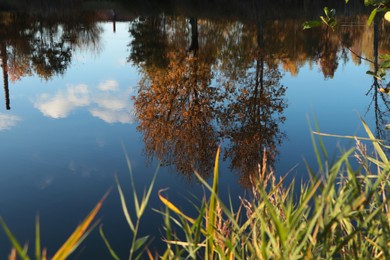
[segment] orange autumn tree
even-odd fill
[[[201,173],[208,175],[213,164],[213,155],[217,145],[217,134],[212,123],[215,116],[215,110],[214,105],[218,100],[216,89],[210,87],[210,66],[199,62],[197,57],[187,56],[185,52],[170,52],[168,56],[169,64],[167,69],[160,69],[156,70],[141,81],[138,96],[135,102],[136,114],[139,121],[138,130],[143,133],[146,152],[149,156],[155,155],[164,165],[174,165],[182,174],[192,174],[195,169]]]

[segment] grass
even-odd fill
[[[191,218],[186,215],[170,202],[162,201],[168,208],[162,213],[166,232],[165,240],[167,247],[162,259],[180,258],[219,259],[365,259],[369,258],[390,259],[388,247],[390,243],[390,219],[388,194],[390,190],[389,180],[390,166],[384,149],[389,149],[376,139],[362,119],[363,125],[367,133],[369,141],[373,144],[374,154],[369,156],[366,147],[359,138],[353,137],[356,141],[356,147],[342,153],[334,163],[330,163],[319,133],[313,135],[314,147],[318,160],[318,172],[307,166],[311,178],[307,183],[286,185],[283,178],[276,180],[274,172],[266,166],[266,158],[263,159],[262,168],[252,181],[253,187],[251,199],[241,199],[241,207],[235,210],[218,199],[218,152],[215,167],[213,183],[211,187],[198,175],[199,179],[210,192],[210,196],[204,198],[198,208],[198,216]],[[173,226],[182,231],[184,236],[175,234]],[[359,167],[352,167],[357,160]],[[295,190],[298,185],[299,190]]]
[[[363,125],[369,137],[361,138],[350,136],[343,137],[356,139],[356,147],[347,151],[343,151],[333,163],[329,162],[327,153],[321,139],[322,133],[316,132],[312,133],[314,149],[317,156],[319,170],[315,171],[307,164],[310,180],[297,186],[294,182],[286,184],[283,178],[277,179],[273,171],[267,165],[267,157],[263,159],[257,175],[251,179],[253,187],[250,198],[241,198],[240,208],[234,209],[230,200],[227,205],[218,197],[219,149],[216,157],[212,184],[210,185],[196,173],[195,174],[208,193],[200,200],[192,204],[197,210],[196,216],[190,216],[181,210],[164,196],[165,190],[159,190],[158,197],[165,208],[160,211],[165,235],[161,239],[165,242],[166,250],[153,255],[148,248],[150,237],[139,237],[139,228],[152,191],[156,174],[141,199],[136,192],[130,162],[126,154],[130,175],[130,182],[133,192],[128,196],[124,194],[118,180],[117,187],[121,200],[123,212],[133,237],[129,243],[129,259],[179,259],[309,259],[390,259],[390,225],[389,198],[390,184],[389,180],[390,166],[386,152],[389,147],[385,146],[382,141],[376,139],[363,120]],[[20,258],[25,259],[25,252],[1,219],[2,225]],[[100,226],[100,233],[113,259],[119,259],[118,255]],[[39,242],[39,224],[37,224],[37,240],[36,259],[43,259]],[[368,154],[366,144],[371,143],[374,151]],[[132,198],[132,207],[128,207],[128,197]],[[134,207],[134,212],[128,209]]]
[[[77,227],[69,237],[63,244],[50,259],[47,255],[47,248],[42,249],[40,241],[40,228],[39,217],[36,218],[35,237],[35,259],[40,260],[52,259],[53,260],[60,260],[65,259],[73,253],[81,243],[88,235],[96,225],[97,223],[93,223],[94,219],[101,208],[105,199],[109,193],[107,192],[91,211]],[[5,232],[12,245],[12,249],[8,259],[11,260],[15,260],[19,258],[23,260],[29,260],[30,258],[28,255],[28,245],[22,247],[3,219],[0,216],[0,224]]]

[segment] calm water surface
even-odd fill
[[[42,242],[52,254],[107,190],[116,185],[113,176],[117,175],[127,194],[131,193],[124,149],[130,158],[139,193],[148,185],[159,162],[163,165],[158,174],[155,191],[152,195],[151,208],[161,209],[162,205],[157,199],[157,189],[169,187],[166,195],[190,214],[194,212],[187,200],[191,193],[202,194],[202,190],[196,182],[192,173],[195,168],[207,179],[210,175],[217,146],[222,145],[221,192],[223,199],[230,193],[235,202],[251,185],[248,177],[254,174],[265,150],[269,165],[281,176],[291,170],[290,178],[307,179],[303,158],[316,168],[309,127],[316,117],[322,132],[349,135],[364,135],[359,116],[363,117],[379,138],[388,139],[384,125],[390,122],[387,95],[377,91],[388,82],[378,82],[365,72],[375,70],[375,55],[389,53],[389,26],[380,20],[375,28],[364,26],[367,16],[358,12],[342,16],[342,26],[334,32],[323,29],[302,32],[301,25],[306,18],[294,14],[284,18],[253,14],[241,17],[217,15],[169,13],[147,16],[123,8],[115,11],[105,9],[72,16],[49,12],[32,15],[5,12],[1,14],[2,29],[0,29],[2,71],[5,95],[0,115],[0,213],[20,241],[29,241],[33,247],[35,215],[40,214],[42,230]],[[125,257],[131,237],[122,214],[118,195],[114,188],[100,214],[107,236],[121,256]],[[110,258],[96,229],[74,256],[82,259]],[[150,210],[145,217],[141,233],[156,236],[152,248],[159,248],[160,235],[163,231],[160,224],[161,216]],[[331,153],[354,143],[325,137],[325,142]],[[9,252],[10,246],[4,234],[0,234],[0,258],[4,259]]]

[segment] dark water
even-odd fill
[[[365,72],[377,70],[377,56],[389,53],[390,43],[389,25],[380,20],[375,26],[366,26],[367,12],[357,3],[348,10],[340,4],[340,27],[334,31],[323,28],[303,32],[302,23],[319,15],[322,6],[283,0],[280,5],[252,5],[244,2],[224,4],[220,1],[209,3],[149,6],[124,4],[113,2],[55,5],[41,3],[28,6],[1,5],[0,49],[4,90],[3,107],[0,111],[0,214],[20,241],[29,241],[29,248],[33,249],[35,215],[40,214],[43,244],[52,255],[74,228],[92,208],[106,191],[115,186],[114,174],[118,176],[126,193],[131,194],[124,149],[128,152],[139,194],[148,185],[159,162],[163,165],[158,174],[155,191],[151,197],[150,208],[161,209],[162,205],[157,198],[157,189],[169,187],[168,197],[191,215],[194,211],[188,202],[191,193],[198,195],[203,194],[192,173],[196,169],[205,179],[210,176],[217,147],[222,145],[221,178],[221,197],[226,198],[229,193],[235,202],[251,186],[249,177],[255,173],[265,152],[270,166],[281,176],[293,169],[289,176],[303,180],[307,177],[303,158],[315,168],[316,164],[310,137],[309,123],[316,118],[322,132],[346,135],[365,135],[358,115],[363,117],[379,138],[388,139],[384,126],[390,121],[387,94],[378,93],[378,87],[385,86],[387,82],[376,80]],[[114,188],[99,215],[108,238],[122,257],[127,256],[131,234],[125,223],[117,193]],[[79,259],[107,259],[109,255],[96,229],[73,256]],[[152,234],[155,238],[152,250],[160,247],[161,217],[150,209],[144,217],[141,234]],[[331,154],[341,147],[349,147],[354,142],[324,138]],[[11,248],[4,234],[0,232],[0,258],[4,259]]]

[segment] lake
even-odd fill
[[[155,237],[150,247],[152,251],[161,250],[162,216],[151,209],[163,209],[163,204],[158,199],[157,190],[170,187],[164,194],[190,215],[196,212],[189,202],[193,196],[202,196],[203,190],[193,173],[194,169],[208,181],[212,173],[217,146],[221,146],[220,185],[221,198],[227,199],[229,195],[237,207],[240,197],[251,188],[251,176],[255,175],[265,153],[268,165],[279,177],[289,173],[287,180],[307,180],[305,161],[315,169],[317,164],[310,133],[317,122],[322,133],[365,136],[360,117],[364,119],[378,138],[389,140],[385,125],[390,124],[389,97],[378,89],[386,87],[387,81],[377,79],[365,72],[378,72],[378,56],[390,53],[390,25],[381,19],[371,26],[366,25],[368,14],[364,7],[355,3],[346,8],[341,0],[333,3],[338,10],[339,26],[334,32],[329,28],[302,29],[304,21],[317,18],[322,13],[322,3],[311,4],[306,1],[264,1],[263,5],[232,1],[192,2],[147,4],[119,1],[77,3],[62,1],[56,5],[52,3],[15,1],[14,5],[0,2],[0,50],[4,97],[0,111],[0,166],[0,214],[20,241],[29,241],[29,249],[33,253],[35,216],[40,215],[42,243],[52,255],[105,193],[113,188],[99,215],[108,239],[121,257],[127,257],[131,235],[122,212],[114,175],[118,178],[131,203],[131,188],[126,156],[130,159],[138,195],[148,186],[157,167],[161,165],[141,232]],[[96,228],[73,255],[72,259],[111,259]],[[324,142],[331,156],[354,145],[354,141],[325,137]],[[4,233],[0,231],[0,258],[4,260],[12,248]]]

